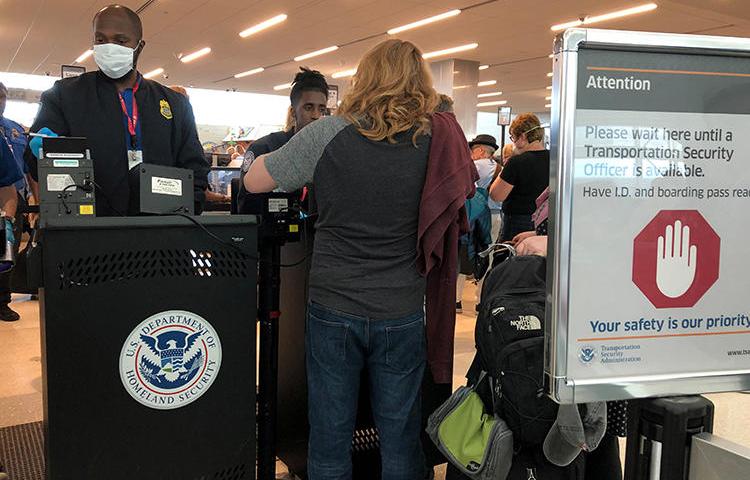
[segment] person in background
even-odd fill
[[[496,201],[490,197],[488,201],[491,214],[492,226],[492,239],[498,242],[500,241],[500,234],[503,222],[502,207],[502,201]],[[498,152],[495,153],[496,168],[490,184],[494,183],[511,157],[515,154],[513,143],[508,143],[503,146],[498,159]]]
[[[480,134],[468,143],[471,150],[471,155],[481,179],[477,183],[477,187],[488,189],[497,167],[497,163],[494,160],[493,155],[499,148],[494,137],[490,135]]]
[[[305,127],[279,150],[256,159],[242,181],[250,192],[294,191],[314,181],[318,211],[309,284],[309,299],[306,335],[306,358],[310,430],[307,474],[311,480],[352,479],[351,443],[357,413],[359,384],[363,369],[368,372],[372,411],[379,434],[383,480],[420,480],[424,473],[420,434],[420,388],[427,358],[436,382],[449,383],[452,378],[452,343],[455,319],[450,298],[438,307],[436,301],[445,301],[444,289],[454,289],[457,244],[464,199],[473,192],[476,174],[463,133],[451,113],[433,113],[438,99],[422,54],[412,43],[393,39],[378,44],[361,59],[352,87],[335,116],[326,117]],[[433,277],[434,258],[441,254],[447,268]],[[436,336],[432,336],[433,321],[448,321]],[[439,242],[440,252],[429,250]],[[441,340],[451,347],[441,349]]]
[[[231,195],[213,191],[210,182],[209,182],[204,193],[205,197],[205,201],[211,203],[227,203],[231,202]],[[180,94],[189,102],[190,100],[189,95],[187,91],[184,86],[178,85],[172,85],[168,87],[173,91]]]
[[[285,144],[297,133],[308,124],[326,115],[328,96],[328,85],[326,79],[320,72],[302,67],[293,80],[290,96],[290,108],[288,112],[286,127],[284,131],[272,133],[253,142],[248,149],[254,154],[255,158],[279,149]]]
[[[533,230],[532,214],[536,210],[535,199],[549,186],[549,167],[550,161],[549,152],[544,145],[544,130],[536,116],[531,113],[523,113],[514,119],[510,126],[510,138],[513,143],[516,154],[508,162],[490,188],[490,196],[494,201],[503,201],[503,221],[501,240],[508,241],[514,238],[518,233]]]
[[[99,11],[93,18],[93,57],[100,70],[57,81],[52,88],[42,94],[40,110],[30,131],[53,136],[73,136],[86,138],[94,163],[98,217],[127,214],[130,204],[130,169],[143,162],[193,170],[195,204],[197,215],[202,211],[209,167],[198,139],[193,113],[189,103],[183,96],[156,82],[143,78],[137,69],[137,61],[145,46],[141,21],[135,11],[120,5],[110,5]],[[33,177],[37,178],[37,160],[42,139],[36,136],[29,144],[24,156]]]
[[[449,96],[445,94],[439,94],[439,101],[438,105],[435,110],[437,112],[443,112],[454,113],[454,103],[453,99]]]
[[[5,141],[19,169],[26,178],[19,179],[15,184],[18,195],[18,207],[15,214],[13,231],[16,241],[14,245],[14,254],[17,255],[25,220],[22,210],[27,205],[36,203],[36,198],[32,189],[33,181],[29,175],[23,156],[27,141],[24,128],[18,123],[5,117],[8,90],[4,84],[0,82],[0,140]],[[20,318],[19,314],[10,308],[11,298],[11,283],[12,271],[0,273],[0,321],[15,321]]]
[[[185,87],[180,85],[173,85],[169,86],[169,88],[174,91],[180,94],[184,97],[189,101],[189,95]]]
[[[16,250],[15,226],[19,200],[18,192],[15,184],[24,178],[12,151],[4,136],[0,136],[0,216],[1,226],[4,230],[5,245],[0,246],[0,254],[4,253],[8,242]],[[1,321],[16,321],[21,318],[16,312],[12,311],[6,302],[5,307],[9,312],[0,317]],[[13,266],[3,262],[0,268],[3,276],[9,275],[8,267]],[[8,287],[8,304],[10,301],[10,292]],[[0,473],[3,469],[0,465]]]
[[[287,115],[286,125],[283,131],[272,133],[251,143],[242,161],[240,176],[244,176],[256,158],[277,150],[285,145],[295,135],[307,125],[327,115],[328,87],[326,79],[320,72],[303,67],[295,76],[290,94],[290,104]],[[248,192],[241,181],[237,199],[239,212],[243,211]],[[300,196],[303,201],[307,196],[304,190]]]
[[[491,218],[487,195],[487,190],[491,182],[497,166],[493,158],[494,153],[499,148],[494,137],[490,135],[480,134],[469,142],[471,156],[480,177],[476,184],[477,192],[473,198],[467,201],[467,209],[469,213],[470,233],[461,239],[459,251],[459,273],[456,290],[456,313],[463,313],[462,300],[467,276],[475,274],[474,263],[474,256],[492,243]],[[477,303],[478,305],[479,290],[482,286],[478,286],[477,293]],[[474,282],[479,282],[482,278],[475,278]]]

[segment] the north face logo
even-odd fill
[[[519,316],[518,320],[514,320],[510,322],[511,325],[516,327],[518,331],[519,330],[541,330],[542,328],[541,321],[536,316],[532,315],[525,316]]]

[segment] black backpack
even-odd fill
[[[504,419],[513,432],[516,449],[541,446],[557,416],[557,405],[544,394],[544,330],[546,283],[546,260],[543,256],[513,256],[492,268],[485,280],[481,294],[480,310],[475,331],[475,340],[481,369],[489,373],[492,380],[492,405],[496,413]]]

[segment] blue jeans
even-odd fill
[[[313,480],[352,480],[351,447],[357,412],[361,373],[364,368],[368,371],[370,397],[375,423],[379,434],[382,465],[382,480],[422,480],[424,472],[424,462],[420,439],[421,423],[420,410],[421,404],[420,391],[426,360],[424,313],[420,312],[398,319],[378,320],[342,313],[314,303],[308,307],[306,335],[306,361],[310,431],[308,451],[308,479]]]

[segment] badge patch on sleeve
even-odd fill
[[[161,99],[163,100],[160,100],[160,112],[163,117],[169,120],[171,120],[173,117],[170,105],[169,104],[165,99]]]

